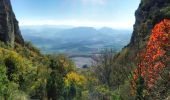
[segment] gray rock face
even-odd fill
[[[155,25],[164,19],[170,19],[170,0],[141,0],[141,2],[138,9],[137,9],[135,14],[136,18],[136,23],[135,21],[134,29],[131,40],[129,45],[130,49],[132,47],[135,49],[139,49],[139,50],[145,47],[147,41],[150,35],[151,31]]]
[[[129,62],[136,62],[137,54],[139,54],[146,46],[151,33],[151,31],[155,25],[164,19],[170,19],[170,0],[141,0],[141,2],[138,8],[135,13],[136,21],[134,25],[134,30],[131,39],[130,43],[125,47],[122,50],[115,58],[116,59],[115,62],[122,64],[125,66],[130,67],[128,66],[127,66]]]
[[[20,29],[19,31],[18,21],[16,20],[14,12],[13,12],[10,0],[0,0],[0,40],[6,43],[8,43],[12,45],[14,45],[14,42],[16,42],[20,44],[24,44],[24,41],[21,34]]]

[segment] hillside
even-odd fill
[[[151,33],[151,31],[155,25],[164,19],[168,19],[170,18],[169,9],[169,5],[170,1],[168,0],[141,0],[141,2],[138,9],[137,9],[135,13],[136,19],[136,21],[134,25],[134,28],[131,39],[129,44],[123,48],[121,52],[117,55],[115,62],[121,63],[124,62],[126,67],[126,62],[128,62],[127,60],[135,62],[135,60],[134,60],[137,55],[142,49],[146,47],[146,45]]]
[[[170,17],[169,9],[169,5],[170,1],[168,0],[141,0],[141,2],[138,9],[137,9],[135,13],[136,19],[136,21],[134,25],[134,29],[132,35],[130,43],[122,50],[122,53],[125,49],[129,49],[129,57],[133,59],[133,58],[141,49],[145,47],[151,33],[151,31],[155,25],[164,19],[169,19]]]
[[[23,38],[31,40],[37,45],[50,45],[57,46],[59,43],[59,48],[66,48],[62,45],[66,45],[74,49],[79,47],[80,45],[85,46],[90,46],[94,48],[99,43],[104,46],[108,46],[103,44],[108,42],[110,47],[114,47],[114,44],[119,49],[128,42],[128,37],[120,34],[125,31],[113,30],[107,27],[104,27],[98,30],[91,27],[74,27],[68,26],[66,28],[61,27],[57,29],[53,27],[51,28],[45,26],[45,32],[50,32],[51,35],[46,36],[47,33],[42,33],[42,27],[33,29],[23,28],[23,37],[22,36],[12,8],[10,0],[0,0],[0,100],[169,100],[170,96],[170,88],[169,90],[170,82],[170,44],[170,0],[142,0],[135,14],[136,20],[132,36],[129,44],[116,54],[114,49],[107,49],[102,51],[98,54],[94,54],[92,57],[95,62],[89,67],[86,65],[81,68],[77,68],[74,62],[69,57],[69,55],[63,54],[43,54],[29,42],[24,42]],[[87,47],[80,47],[81,51],[88,52]],[[110,34],[114,32],[114,35]],[[79,58],[74,60],[80,60]],[[119,40],[124,40],[123,42]]]
[[[28,100],[32,99],[43,100],[48,100],[46,99],[53,100],[63,99],[76,98],[80,98],[80,95],[76,94],[70,94],[71,90],[69,87],[73,84],[72,89],[75,89],[77,94],[82,92],[81,88],[84,87],[86,80],[83,76],[77,73],[74,63],[68,58],[64,55],[45,55],[41,54],[39,50],[30,43],[28,42],[24,42],[18,26],[18,23],[16,19],[12,9],[10,0],[0,0],[0,30],[1,34],[0,35],[1,39],[0,44],[0,100]],[[79,92],[77,91],[79,88]],[[57,89],[60,88],[59,90]]]
[[[142,61],[146,59],[142,56],[144,55],[147,57],[151,55],[145,55],[150,45],[149,46],[150,41],[151,43],[152,37],[151,35],[156,34],[153,29],[160,28],[161,30],[161,26],[158,27],[158,24],[164,23],[163,19],[170,19],[170,12],[169,14],[170,8],[170,1],[168,0],[141,0],[141,2],[138,9],[137,9],[135,13],[136,21],[134,25],[134,29],[132,35],[130,43],[122,49],[122,51],[117,54],[114,59],[115,66],[117,66],[122,67],[123,71],[128,75],[128,73],[130,73],[129,77],[130,76],[136,73],[137,70],[132,71],[134,68],[135,70],[138,65],[138,68],[137,69],[144,64],[140,65],[142,63],[141,62],[146,64],[149,63],[150,59],[149,59],[144,62]],[[166,68],[159,72],[159,74],[156,79],[157,81],[153,83],[155,86],[155,87],[149,90],[147,90],[144,84],[148,84],[147,83],[145,79],[144,81],[142,77],[140,80],[140,76],[136,79],[139,79],[136,84],[140,87],[136,87],[136,98],[137,98],[141,100],[149,100],[156,99],[161,100],[167,98],[168,94],[169,96],[168,87],[168,82],[166,85],[166,81],[168,81],[167,77],[164,79],[161,79],[162,75],[166,75],[162,77],[164,77],[168,74],[166,72],[169,67],[168,63],[167,62],[163,64],[165,64]],[[168,54],[169,50],[170,49],[164,49]],[[154,44],[153,42],[152,46],[156,45],[156,43]],[[152,62],[152,64],[156,64],[156,62]],[[169,27],[167,24],[167,30],[169,30],[168,27]],[[153,50],[151,54],[155,52],[154,50]],[[152,66],[153,65],[149,65],[148,68]],[[165,93],[161,92],[164,91]],[[133,87],[134,86],[130,87],[133,88]],[[152,70],[154,69],[149,69]],[[140,82],[142,83],[137,83]],[[140,96],[143,95],[145,96]],[[157,28],[156,26],[157,24]],[[159,79],[160,77],[160,81]]]

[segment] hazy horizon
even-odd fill
[[[27,26],[48,25],[62,25],[78,27],[96,27],[94,28],[109,27],[115,29],[132,29],[135,21],[135,18],[134,13],[137,8],[139,4],[140,0],[127,0],[123,2],[119,0],[71,0],[73,1],[67,0],[50,0],[41,2],[41,0],[11,0],[12,6],[21,27],[22,26]]]

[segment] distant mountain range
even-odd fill
[[[119,51],[121,48],[129,43],[132,31],[130,30],[116,30],[111,28],[105,27],[98,29],[96,29],[92,27],[82,27],[62,26],[23,26],[25,27],[21,27],[22,34],[24,38],[26,41],[30,41],[34,44],[39,48],[41,49],[43,53],[57,53],[76,54],[81,54],[96,53],[105,48],[111,48],[115,50],[115,51]]]

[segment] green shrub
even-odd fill
[[[25,42],[25,46],[30,50],[36,52],[38,54],[40,54],[40,50],[34,46],[33,45],[31,42]]]
[[[170,7],[168,6],[163,8],[160,10],[160,13],[165,16],[170,17]]]

